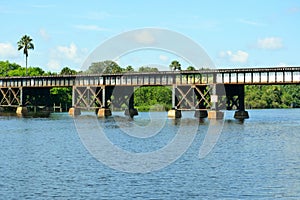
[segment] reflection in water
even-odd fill
[[[49,111],[40,111],[38,112],[29,112],[25,114],[19,115],[15,112],[0,112],[0,116],[10,116],[14,117],[12,116],[23,118],[46,118],[50,117],[51,112]]]

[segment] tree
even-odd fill
[[[160,71],[156,68],[152,67],[145,66],[147,67],[140,67],[138,70],[138,72],[156,72]]]
[[[196,70],[195,67],[191,66],[190,66],[186,69],[189,71],[195,71]]]
[[[27,71],[25,68],[21,67],[16,69],[8,71],[8,76],[23,76],[27,75],[32,76],[40,76],[45,75],[45,73],[42,68],[36,67],[29,67]]]
[[[0,76],[9,76],[9,72],[13,70],[17,70],[17,69],[21,68],[21,66],[15,63],[11,63],[8,61],[0,61]]]
[[[65,67],[61,70],[60,75],[75,75],[78,73],[76,71],[69,68],[69,67]]]
[[[249,85],[245,86],[245,103],[247,108],[280,108],[295,107],[299,107],[300,103],[300,86],[298,85]]]
[[[65,105],[67,106],[65,107],[71,107],[72,105],[72,87],[55,87],[51,89],[50,90],[50,99],[51,103],[58,105],[60,104]]]
[[[119,66],[116,62],[109,60],[105,60],[107,61],[104,61],[92,63],[88,70],[87,69],[86,73],[93,74],[111,74],[120,73],[124,71],[124,69]]]
[[[129,66],[126,67],[125,72],[134,72],[134,68],[133,67],[129,65]]]
[[[141,111],[149,111],[153,106],[160,110],[164,107],[167,111],[168,110],[172,108],[172,92],[171,88],[162,86],[149,86],[145,87],[140,87],[135,90],[134,98],[134,102],[135,106],[136,107]]]
[[[27,68],[28,54],[28,50],[32,49],[33,51],[34,47],[34,43],[33,45],[32,40],[29,36],[25,35],[24,35],[17,44],[18,44],[18,50],[24,49],[23,50],[23,54],[25,55],[26,61],[26,76],[27,74]]]
[[[170,69],[175,71],[176,70],[181,70],[181,65],[178,61],[174,60],[175,61],[172,61],[170,65],[169,64]]]

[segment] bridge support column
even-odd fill
[[[16,112],[17,115],[20,116],[26,115],[28,112],[28,110],[25,104],[26,103],[25,101],[25,97],[24,90],[23,88],[19,88],[20,94],[19,94],[20,96],[19,97],[20,105],[17,107]]]
[[[78,92],[75,90],[77,90],[76,86],[73,86],[72,91],[72,106],[73,107],[69,108],[68,114],[72,116],[77,116],[81,114],[81,109],[76,107],[78,96]]]
[[[72,92],[72,106],[69,110],[69,115],[74,116],[79,115],[81,114],[81,110],[80,109],[75,107],[76,103],[77,97],[76,87],[74,86],[73,85]]]
[[[99,110],[98,108],[97,116],[101,118],[103,117],[107,117],[112,115],[112,113],[110,109],[108,108],[100,108]]]
[[[69,115],[73,116],[77,116],[81,114],[81,109],[79,108],[71,107],[68,112],[69,114]]]
[[[132,119],[133,117],[138,115],[138,113],[137,109],[134,108],[134,87],[127,87],[126,90],[127,95],[130,96],[128,102],[128,108],[124,110],[126,111],[123,113],[127,116],[130,116]]]
[[[208,112],[208,118],[211,119],[223,119],[224,117],[224,112],[215,110],[212,110]]]
[[[211,96],[211,101],[212,105],[211,109],[213,109],[208,112],[208,118],[211,119],[223,119],[224,117],[224,112],[220,111],[219,112],[218,103],[218,99],[219,97],[217,93],[217,86],[218,85],[214,84],[212,85],[211,86],[212,93]]]
[[[112,113],[109,107],[110,106],[109,103],[111,100],[111,98],[113,91],[114,88],[112,87],[108,87],[104,86],[102,89],[102,107],[98,109],[97,116],[100,118],[107,117],[112,115]]]
[[[73,86],[72,93],[72,108],[69,109],[69,114],[73,116],[80,115],[81,113],[81,109],[92,110],[96,110],[96,115],[99,117],[111,116],[111,112],[108,106],[109,106],[107,101],[110,100],[112,92],[112,88],[107,86]]]
[[[244,89],[244,85],[240,85],[239,87],[238,85],[238,101],[239,99],[238,110],[235,112],[234,117],[236,119],[248,119],[249,117],[249,115],[247,111],[245,111],[245,102],[244,104],[245,98]]]
[[[28,112],[27,107],[25,106],[19,106],[18,108],[17,106],[16,114],[20,116],[26,115]]]
[[[125,115],[130,116],[131,118],[138,115],[138,112],[136,108],[134,108],[134,94],[132,94],[129,100],[129,105],[127,109],[125,109]]]
[[[194,116],[194,117],[199,118],[206,118],[208,117],[208,113],[206,109],[206,105],[205,104],[209,105],[209,103],[206,97],[209,93],[209,92],[206,87],[207,86],[196,86],[194,90],[194,91],[196,95],[197,102],[197,106],[196,107],[200,110],[196,110]]]
[[[177,97],[178,93],[176,91],[177,85],[173,84],[172,89],[172,109],[168,111],[168,117],[171,118],[181,118],[182,114],[181,116],[181,110],[178,110],[177,106],[178,104],[178,99]]]
[[[236,119],[248,119],[249,117],[248,111],[243,110],[239,110],[235,112],[234,117]]]
[[[182,117],[181,112],[181,110],[173,109],[172,109],[168,111],[168,117],[171,118],[181,118]]]

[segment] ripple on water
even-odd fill
[[[82,144],[76,131],[74,119],[65,114],[55,114],[48,118],[21,118],[5,116],[0,116],[0,196],[6,199],[35,199],[39,198],[52,199],[130,199],[134,198],[143,199],[293,199],[300,199],[300,128],[300,109],[285,109],[283,110],[249,110],[250,118],[242,123],[231,119],[232,112],[228,112],[223,130],[215,147],[204,159],[198,159],[198,153],[209,125],[208,120],[201,121],[195,140],[187,151],[174,163],[161,170],[144,174],[133,174],[116,171],[106,166],[92,157]],[[166,120],[164,128],[157,134],[145,139],[131,137],[120,130],[120,126],[130,127],[136,121],[139,126],[149,126],[149,116],[142,114],[132,121],[120,114],[107,119],[96,119],[97,124],[93,124],[94,116],[80,116],[95,127],[100,125],[110,132],[106,135],[115,144],[125,149],[138,152],[145,151],[151,151],[161,148],[173,138],[180,125],[180,120],[176,122]],[[157,114],[157,118],[165,119],[165,113]]]

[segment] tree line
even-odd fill
[[[249,85],[245,86],[245,102],[246,108],[250,109],[253,108],[283,108],[296,107],[300,107],[300,85]]]

